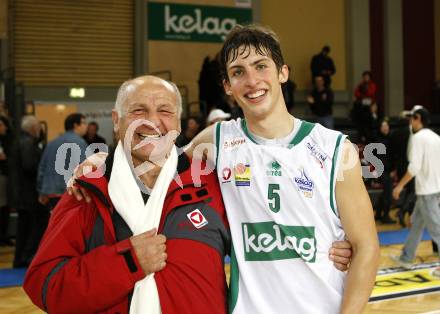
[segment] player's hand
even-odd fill
[[[348,270],[351,259],[352,253],[352,248],[351,243],[346,240],[344,241],[336,241],[332,243],[332,246],[329,251],[329,259],[334,262],[334,266],[340,271],[344,271]]]
[[[108,154],[104,152],[99,152],[88,157],[84,162],[77,166],[72,177],[69,180],[67,184],[67,191],[69,195],[73,195],[78,201],[82,200],[84,198],[86,202],[90,202],[91,199],[86,190],[74,184],[76,179],[84,175],[86,176],[91,173],[95,171],[104,164]]]
[[[162,270],[166,265],[167,256],[166,251],[166,236],[159,234],[158,236],[156,233],[156,228],[135,236],[131,237],[130,240],[135,252],[137,259],[143,270],[146,275]]]

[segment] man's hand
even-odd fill
[[[393,190],[393,198],[396,200],[398,200],[403,189],[403,187],[402,186],[398,184]]]
[[[84,198],[86,202],[90,202],[91,199],[86,190],[78,186],[74,186],[75,180],[80,177],[84,175],[86,176],[91,173],[95,171],[104,164],[108,154],[104,152],[100,152],[90,156],[83,162],[79,165],[76,168],[73,175],[69,180],[67,184],[67,191],[69,195],[73,195],[79,202]]]
[[[46,206],[48,204],[49,200],[48,196],[43,194],[40,194],[38,197],[38,202],[43,205]]]
[[[346,241],[336,241],[332,243],[332,246],[329,251],[329,259],[334,262],[334,266],[340,271],[344,271],[348,270],[349,266],[349,264],[351,261],[352,251],[352,247],[349,241],[344,240]]]
[[[146,232],[130,238],[131,243],[133,247],[137,258],[143,270],[146,275],[162,270],[166,265],[167,254],[166,253],[166,236],[159,234],[158,236],[156,233],[156,229],[153,229]]]

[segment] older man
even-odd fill
[[[76,181],[90,196],[91,202],[80,201],[65,193],[53,213],[48,230],[26,275],[24,288],[35,304],[48,312],[61,313],[226,313],[226,287],[223,260],[229,241],[225,212],[215,174],[199,176],[200,184],[194,185],[191,175],[191,162],[185,154],[178,155],[173,141],[180,131],[181,97],[175,85],[156,77],[144,76],[125,82],[119,90],[113,114],[115,130],[121,139],[114,153],[106,158],[105,169],[100,168],[104,175],[83,177]]]

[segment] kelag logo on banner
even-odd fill
[[[151,40],[193,41],[198,42],[222,42],[229,31],[237,24],[243,24],[252,22],[252,10],[247,8],[241,8],[210,6],[206,6],[166,3],[158,3],[150,2],[147,4],[148,16],[148,38]]]

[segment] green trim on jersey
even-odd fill
[[[221,122],[217,122],[215,129],[216,134],[215,138],[216,136],[216,159],[215,168],[217,168],[218,161],[219,155],[220,142],[220,138]]]
[[[343,134],[339,134],[337,139],[336,144],[334,151],[332,162],[331,174],[330,181],[330,205],[332,210],[337,217],[339,217],[337,213],[336,213],[334,196],[335,184],[333,184],[334,180],[335,171],[336,163],[338,156],[339,149],[340,143],[343,137]]]
[[[300,127],[297,133],[289,144],[288,148],[290,148],[300,143],[306,136],[310,134],[315,125],[316,124],[312,123],[302,120],[301,126]],[[241,127],[245,134],[253,143],[258,144],[249,132],[245,119],[241,119]]]
[[[246,122],[246,120],[244,119],[241,120],[241,125],[242,129],[247,137],[253,142],[253,143],[258,144],[254,139],[248,130]]]
[[[290,145],[294,146],[298,144],[308,135],[309,135],[312,130],[315,126],[315,124],[302,120],[301,126],[300,127],[297,133],[291,142]]]
[[[229,293],[228,297],[229,313],[233,313],[233,311],[236,305],[238,299],[239,287],[239,270],[237,260],[235,254],[234,247],[232,244],[231,248],[230,265],[230,276]]]

